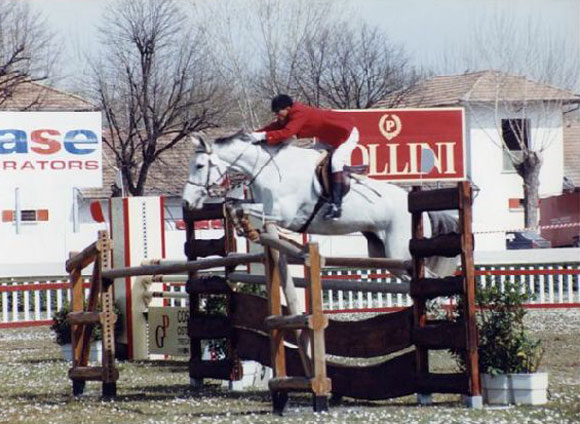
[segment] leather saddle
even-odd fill
[[[332,155],[327,151],[323,151],[320,155],[315,170],[315,175],[322,188],[321,197],[330,198],[332,192],[331,165]],[[368,165],[360,165],[352,166],[344,165],[344,177],[343,181],[344,187],[344,195],[349,192],[350,188],[351,174],[364,175],[368,172]]]

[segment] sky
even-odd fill
[[[392,41],[402,44],[417,65],[439,67],[440,73],[450,73],[453,69],[442,67],[442,57],[452,55],[472,43],[474,32],[495,15],[510,16],[513,27],[524,26],[531,18],[543,31],[566,41],[570,54],[578,54],[580,50],[580,0],[343,0],[347,7],[365,21],[382,27]],[[73,75],[79,71],[83,52],[95,48],[97,35],[95,25],[101,22],[101,16],[107,5],[107,0],[25,0],[44,13],[54,31],[63,36],[66,68],[65,74]],[[189,4],[195,0],[180,0]],[[580,77],[576,90],[580,92]],[[245,0],[228,0],[242,2]]]

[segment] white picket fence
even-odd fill
[[[580,263],[568,265],[528,265],[496,266],[484,265],[476,266],[476,283],[483,287],[490,285],[498,285],[502,291],[506,282],[523,285],[533,295],[533,299],[527,304],[531,307],[580,307]],[[412,305],[412,300],[408,294],[387,294],[364,292],[347,292],[331,290],[325,290],[323,298],[325,311],[332,313],[355,311],[374,311],[395,309]],[[402,283],[402,281],[391,275],[385,270],[357,270],[337,269],[323,271],[323,275],[329,278],[347,278],[360,281],[382,283]]]
[[[580,307],[580,263],[564,264],[477,266],[476,275],[477,281],[482,287],[491,284],[503,288],[506,282],[524,284],[535,296],[529,307]],[[34,277],[34,279],[21,278],[7,279],[0,279],[0,305],[1,315],[0,328],[48,325],[52,322],[52,316],[70,300],[67,277]],[[386,311],[411,305],[412,301],[409,295],[405,294],[374,293],[358,291],[325,290],[323,298],[325,312],[332,313],[351,311]],[[323,278],[341,278],[377,283],[402,283],[391,275],[385,270],[347,270],[333,269],[323,271]],[[185,285],[169,284],[164,287],[167,306],[186,306],[188,300],[182,297],[185,292]],[[88,275],[85,279],[85,295],[88,295]],[[172,299],[171,294],[176,292],[180,296]]]

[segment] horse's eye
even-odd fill
[[[196,169],[200,169],[204,167],[204,164],[197,164],[196,167]]]

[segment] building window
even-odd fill
[[[504,119],[501,121],[502,129],[502,137],[504,141],[503,158],[503,171],[515,171],[512,161],[511,156],[514,156],[518,159],[523,159],[522,146],[529,147],[530,119]]]

